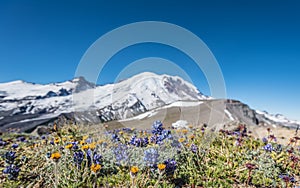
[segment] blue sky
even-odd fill
[[[228,98],[238,99],[257,109],[266,110],[272,113],[281,113],[290,118],[300,120],[300,100],[299,96],[300,88],[300,33],[300,5],[298,1],[285,0],[219,1],[214,0],[206,1],[161,1],[157,0],[103,1],[27,1],[1,0],[0,5],[0,82],[5,82],[20,79],[30,82],[42,83],[59,82],[70,79],[73,77],[81,57],[91,44],[101,36],[113,29],[132,22],[152,20],[174,23],[191,31],[203,40],[214,54],[222,70],[226,85]],[[116,54],[105,66],[98,81],[99,84],[113,82],[121,71],[129,64],[139,59],[152,56],[164,58],[176,63],[190,76],[194,84],[205,94],[209,94],[209,89],[205,78],[192,60],[178,50],[164,45],[146,43],[129,47]]]

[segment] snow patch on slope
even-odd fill
[[[204,102],[198,101],[179,101],[172,103],[161,108],[165,109],[163,108],[178,107],[190,107],[197,106],[203,103]]]
[[[231,121],[234,121],[235,120],[230,112],[226,109],[224,111],[226,115],[230,118]]]

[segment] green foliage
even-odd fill
[[[5,146],[0,146],[0,171],[6,170],[8,164],[6,152],[11,151],[16,152],[16,158],[12,161],[21,169],[16,179],[8,179],[8,172],[0,176],[0,187],[125,187],[171,187],[180,186],[219,187],[276,187],[295,186],[299,184],[300,166],[297,160],[291,161],[291,156],[300,158],[299,151],[299,145],[282,146],[281,150],[274,148],[279,148],[279,144],[269,141],[274,151],[268,151],[263,148],[267,144],[250,136],[221,131],[217,134],[209,131],[202,133],[203,129],[172,130],[171,137],[158,144],[150,142],[143,147],[130,144],[130,140],[134,135],[139,138],[150,138],[153,133],[143,131],[127,129],[107,132],[102,125],[89,126],[67,125],[43,138],[25,134],[10,133],[1,136]],[[150,149],[158,151],[159,155],[154,166],[150,166],[145,160],[145,152]],[[156,164],[169,164],[165,161],[173,159],[177,163],[173,171],[169,172],[167,168],[159,169]],[[287,182],[280,178],[283,173],[295,178],[295,181]],[[73,156],[82,154],[82,161],[76,163]],[[98,154],[102,156],[98,162],[93,159]],[[131,167],[138,167],[138,172],[132,172]],[[18,147],[12,149],[12,143],[17,143]],[[27,141],[19,141],[22,135]],[[116,154],[117,148],[121,155]],[[117,134],[117,139],[111,136]],[[53,155],[57,152],[61,155]],[[291,147],[295,150],[290,152]]]

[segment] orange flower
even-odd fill
[[[185,141],[185,138],[180,138],[177,140],[181,143]]]
[[[85,150],[89,149],[89,145],[84,145],[80,148],[83,150]]]
[[[92,164],[91,167],[91,171],[93,171],[95,173],[101,169],[101,165],[97,164]]]
[[[160,170],[164,170],[166,167],[166,165],[161,163],[162,164],[158,164],[158,169]]]
[[[136,174],[139,170],[140,169],[136,166],[132,166],[134,167],[131,167],[130,171],[132,172],[130,173]]]
[[[183,134],[187,134],[188,132],[188,130],[187,129],[183,129],[182,132]]]
[[[85,144],[85,141],[81,140],[83,141],[80,141],[80,144],[83,145]]]
[[[192,141],[195,137],[195,135],[190,135],[189,137]]]
[[[67,144],[69,145],[65,146],[66,149],[70,149],[74,146],[71,144]]]
[[[57,138],[55,138],[54,143],[57,144],[61,141],[60,140],[57,136]]]
[[[89,143],[89,148],[93,150],[94,149],[96,148],[96,143],[94,142],[90,144]]]
[[[61,158],[61,154],[59,152],[55,152],[51,154],[51,159],[57,160]]]

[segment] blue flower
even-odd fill
[[[198,149],[198,147],[194,144],[191,145],[191,150],[193,153],[197,153]]]
[[[95,164],[100,164],[101,162],[102,156],[100,154],[94,153],[93,160]]]
[[[269,140],[265,137],[261,140],[265,143],[269,142],[267,141]]]
[[[159,155],[157,150],[153,148],[151,148],[144,151],[144,160],[147,165],[151,167],[153,167],[157,164]]]
[[[265,151],[269,151],[269,152],[273,151],[273,146],[270,144],[268,144],[263,147],[263,148]]]
[[[143,141],[143,145],[146,147],[149,143],[149,141],[148,137],[144,137]]]
[[[6,167],[3,171],[4,174],[8,174],[8,178],[11,179],[16,179],[18,177],[20,170],[16,165],[12,164],[10,164],[10,165]]]
[[[240,136],[240,132],[236,131],[232,133],[235,134],[233,135]]]
[[[25,140],[25,137],[21,136],[22,137],[18,137],[17,140],[21,142],[25,142],[26,138]]]
[[[74,141],[70,143],[73,145],[72,148],[74,150],[78,150],[79,146],[78,148],[78,141]]]
[[[12,148],[16,149],[19,145],[17,143],[13,143],[15,144],[12,144]]]
[[[16,152],[10,151],[9,151],[5,153],[4,158],[6,159],[6,163],[11,164],[13,163],[16,157],[15,153],[16,155]]]
[[[87,138],[86,141],[86,143],[90,144],[91,142],[92,144],[92,138]]]
[[[122,128],[122,129],[124,132],[128,132],[128,133],[132,131],[131,128],[124,128],[126,127]]]
[[[120,142],[120,139],[117,134],[112,134],[112,141],[118,142],[119,140]]]
[[[167,130],[162,127],[164,125],[160,122],[162,121],[155,121],[152,126],[152,131],[151,131],[153,135],[150,139],[150,142],[153,143],[157,144],[161,144],[164,142],[162,141],[168,138],[170,139],[172,138],[171,131],[169,130]]]
[[[295,182],[295,178],[291,176],[287,175],[279,175],[279,179],[280,177],[283,181],[287,182],[291,182],[294,183]]]
[[[161,134],[161,133],[163,130],[162,126],[163,126],[162,122],[158,120],[154,122],[152,126],[152,133],[155,134]]]
[[[74,151],[73,160],[77,166],[79,169],[84,158],[84,153],[80,150],[75,152]]]
[[[114,151],[115,157],[116,159],[118,164],[125,163],[129,162],[128,161],[129,156],[128,153],[128,149],[127,145],[123,144],[119,144],[115,149],[114,147],[113,153]]]
[[[6,142],[4,140],[3,142],[1,138],[0,145],[1,146],[5,146],[6,144]]]
[[[168,175],[173,175],[176,169],[176,165],[177,165],[176,161],[173,159],[169,159],[165,161],[164,164],[166,164],[165,173]]]
[[[137,147],[146,147],[149,143],[148,139],[147,137],[143,138],[137,138],[136,135],[133,135],[130,140],[129,143],[129,144],[133,145]]]

